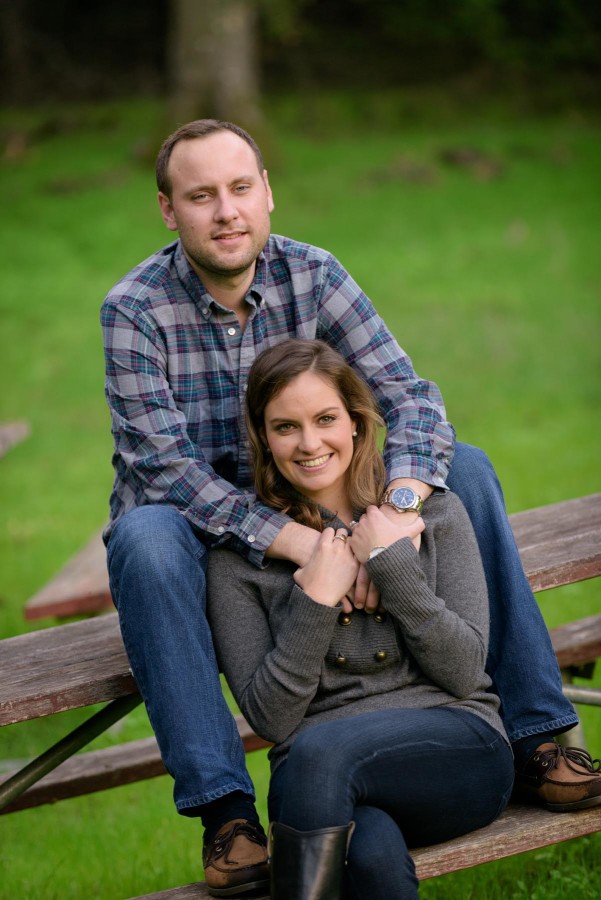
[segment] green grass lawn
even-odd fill
[[[327,127],[303,127],[295,104],[273,104],[270,176],[276,199],[273,230],[331,249],[369,294],[422,375],[438,382],[461,439],[486,448],[500,475],[511,512],[601,490],[599,374],[601,261],[598,247],[601,224],[600,123],[577,117],[519,120],[465,115],[464,121],[420,124],[329,118]],[[32,435],[0,460],[0,638],[40,626],[24,623],[22,606],[105,521],[111,480],[109,421],[103,398],[103,366],[98,314],[104,294],[123,273],[171,239],[158,216],[152,170],[136,160],[147,136],[160,128],[157,107],[130,105],[98,110],[57,111],[52,120],[62,126],[7,153],[1,165],[3,284],[0,300],[0,356],[5,390],[0,399],[0,421],[25,418],[31,423]],[[194,880],[200,876],[200,826],[174,814],[168,777],[0,818],[0,899],[39,900],[93,898],[116,900]],[[597,898],[601,842],[598,835],[423,884],[422,895],[426,900],[477,898]],[[38,753],[89,714],[78,711],[1,730],[0,766]],[[549,626],[599,611],[599,581],[550,591],[538,598]],[[100,746],[149,734],[145,712],[137,710],[93,745]],[[248,756],[264,817],[268,774],[264,752]],[[586,708],[583,717],[591,750],[601,753],[601,714]],[[17,120],[0,115],[0,131],[7,133]],[[37,120],[23,117],[20,128],[31,128]]]

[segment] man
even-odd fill
[[[254,806],[254,795],[235,725],[223,699],[205,611],[205,565],[207,548],[225,543],[259,567],[270,558],[285,558],[303,566],[319,536],[255,501],[241,414],[247,372],[259,351],[288,337],[320,337],[335,346],[372,386],[389,428],[385,452],[390,487],[383,509],[393,522],[416,520],[432,489],[452,488],[463,499],[474,525],[486,570],[491,602],[491,639],[488,670],[502,699],[505,726],[513,742],[519,782],[555,810],[601,803],[601,778],[590,757],[560,750],[551,737],[577,723],[576,714],[561,692],[561,681],[549,638],[523,572],[506,516],[500,486],[483,452],[457,445],[436,385],[420,379],[367,298],[330,253],[269,233],[274,200],[259,149],[248,134],[230,123],[202,120],[183,126],[166,140],[157,159],[158,200],[166,226],[180,238],[137,266],[110,291],[102,310],[107,373],[106,387],[115,444],[111,521],[105,532],[111,584],[127,652],[167,768],[174,778],[175,805],[181,814],[200,817],[205,827],[203,858],[208,886],[214,896],[231,896],[267,883],[265,840]],[[363,571],[356,585],[354,605],[373,612],[378,600]]]

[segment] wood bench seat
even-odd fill
[[[534,592],[601,575],[601,493],[513,514],[510,518],[524,567]],[[90,542],[61,569],[57,575],[25,604],[25,618],[29,620],[52,616],[59,618],[102,611],[112,606],[106,563],[106,552],[99,532]]]
[[[542,809],[512,804],[495,822],[484,828],[444,843],[412,851],[419,880],[424,880],[570,839],[587,835],[601,830],[601,807],[575,813],[552,813]],[[204,881],[193,884],[153,893],[136,898],[137,900],[210,900]],[[262,894],[257,900],[268,900],[269,894]]]
[[[2,640],[0,658],[0,727],[75,708],[108,702],[100,717],[111,706],[126,703],[130,709],[138,694],[119,633],[117,617],[115,613]],[[535,591],[601,575],[601,494],[516,515],[511,519],[528,576]],[[601,807],[570,814],[550,813],[542,809],[512,805],[495,823],[479,831],[447,843],[414,851],[418,873],[421,880],[601,830]],[[3,809],[10,812],[163,774],[164,770],[154,738],[72,756]],[[601,653],[601,614],[552,630],[552,638],[562,671],[579,671],[582,665],[593,663]],[[205,886],[201,883],[146,896],[171,900],[208,897]],[[268,745],[255,736],[242,719],[238,723],[247,751]],[[95,558],[106,579],[103,556],[96,546]],[[0,780],[0,787],[11,779],[9,775]],[[10,798],[6,791],[2,802]]]
[[[112,700],[137,691],[121,641],[116,613],[15,637],[2,642],[2,661],[0,665],[0,726],[74,708]],[[156,740],[152,737],[105,749],[76,755],[67,760],[0,812],[14,811],[165,774]],[[591,661],[601,654],[601,613],[551,630],[551,637],[561,666]],[[269,745],[254,734],[241,715],[236,720],[247,752]],[[9,778],[10,774],[0,778],[0,785]]]

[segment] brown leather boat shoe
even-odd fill
[[[601,804],[601,760],[592,758],[588,752],[575,748],[561,746],[553,742],[547,742],[540,745],[521,771],[516,773],[516,794],[534,796],[550,810],[558,812],[573,811]]]
[[[203,863],[207,887],[210,895],[217,897],[233,897],[263,888],[267,891],[269,886],[269,872],[266,836],[261,826],[244,819],[235,819],[227,823],[219,830],[214,838],[203,850]]]

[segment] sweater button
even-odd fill
[[[340,667],[341,667],[345,666],[347,662],[347,658],[341,654],[338,654],[336,658],[336,665]]]
[[[350,614],[342,612],[338,617],[338,623],[343,626],[347,626],[351,624],[352,620],[352,616]]]
[[[378,662],[382,662],[387,659],[387,655],[386,651],[382,650],[378,650],[374,655],[374,659]]]
[[[384,612],[376,612],[373,617],[373,618],[375,622],[380,624],[386,621],[386,613]]]

